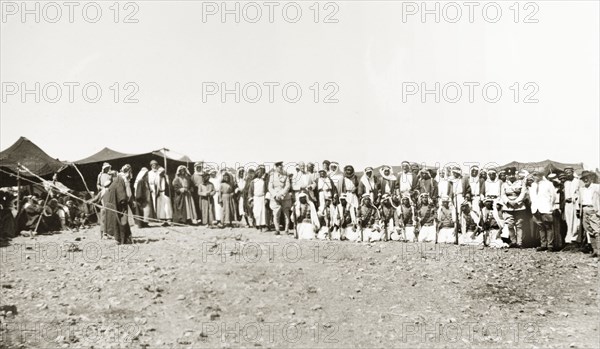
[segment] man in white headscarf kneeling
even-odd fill
[[[298,195],[298,201],[294,205],[294,214],[293,218],[297,228],[297,239],[316,239],[316,234],[320,227],[320,224],[316,209],[313,203],[309,201],[306,193],[303,192]]]

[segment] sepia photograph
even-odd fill
[[[492,1],[404,0],[89,0],[0,0],[0,349],[171,349],[222,348],[359,349],[466,348],[489,349],[600,348],[600,280],[598,275],[600,242],[600,0],[498,0]]]

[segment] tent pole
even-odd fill
[[[19,162],[17,169],[17,214],[20,213],[21,205],[21,189],[20,170],[20,164]]]
[[[165,175],[167,172],[167,160],[166,153],[167,149],[165,148],[162,149],[164,163]]]

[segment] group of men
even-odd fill
[[[303,239],[321,238],[360,241],[395,240],[484,245],[494,247],[524,247],[524,233],[530,226],[532,235],[539,236],[539,251],[556,251],[563,248],[585,247],[597,250],[600,225],[600,190],[593,172],[585,171],[577,178],[573,167],[547,174],[512,168],[503,169],[471,167],[464,176],[460,167],[429,169],[403,161],[401,172],[394,174],[390,166],[381,167],[377,176],[372,167],[366,167],[360,179],[351,164],[341,168],[338,162],[325,161],[317,171],[315,163],[297,163],[292,173],[285,172],[283,162],[277,162],[269,172],[263,164],[251,169],[239,168],[234,175],[225,169],[204,168],[204,163],[196,163],[193,175],[183,165],[178,168],[176,177],[170,184],[157,162],[150,163],[151,170],[141,170],[132,191],[131,167],[126,165],[117,176],[107,165],[97,178],[102,196],[108,192],[116,177],[123,178],[124,206],[133,201],[138,220],[144,223],[160,220],[167,224],[173,221],[180,223],[216,226],[233,225],[234,221],[263,230],[274,230],[276,234],[289,233]],[[174,213],[160,216],[155,215],[164,204]],[[157,203],[162,195],[167,199],[162,205]],[[169,183],[173,189],[171,198]]]

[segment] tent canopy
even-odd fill
[[[166,171],[170,179],[174,178],[175,172],[178,166],[182,165],[192,171],[193,163],[190,158],[184,155],[177,155],[175,152],[159,150],[140,154],[134,154],[124,153],[105,147],[96,153],[83,159],[74,162],[74,164],[81,173],[89,190],[92,191],[97,191],[96,181],[104,162],[108,162],[114,170],[119,170],[126,164],[131,165],[134,178],[142,167],[150,168],[150,162],[155,159],[160,165],[164,167],[166,162]],[[71,188],[78,190],[86,190],[85,186],[82,182],[81,177],[74,168],[70,168],[59,175],[59,180]]]
[[[20,137],[15,143],[0,153],[0,167],[4,171],[11,172],[12,176],[2,172],[0,174],[1,181],[0,186],[12,186],[16,185],[16,175],[18,171],[18,165],[21,164],[37,175],[49,179],[56,173],[61,171],[68,165],[51,157],[39,147],[25,137]],[[32,177],[26,173],[21,172],[21,177]],[[39,180],[35,179],[36,183]]]
[[[83,164],[93,163],[103,161],[110,161],[110,160],[133,156],[133,154],[129,154],[118,152],[107,147],[106,147],[98,152],[86,158],[74,162],[78,165]]]
[[[563,163],[551,160],[543,160],[545,161],[533,162],[523,162],[513,161],[504,165],[499,167],[501,169],[505,169],[511,167],[516,167],[517,170],[524,169],[530,172],[535,171],[539,171],[547,175],[548,173],[553,172],[562,172],[565,167],[572,167],[579,174],[584,168],[582,163]]]

